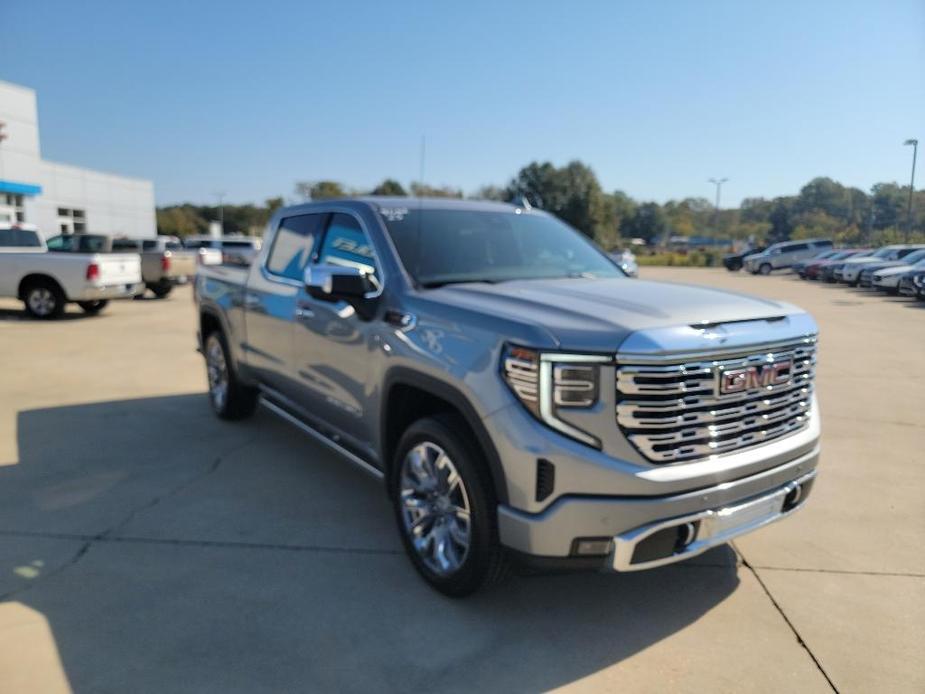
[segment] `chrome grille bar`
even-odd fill
[[[805,427],[809,420],[815,370],[816,338],[804,338],[798,342],[774,346],[774,350],[742,355],[740,350],[732,359],[717,355],[715,359],[683,361],[683,357],[656,363],[648,358],[645,364],[618,363],[616,379],[617,397],[616,420],[627,439],[650,461],[660,464],[694,460],[732,452],[793,433]],[[731,370],[757,368],[781,362],[792,364],[785,382],[755,387],[746,391],[727,394],[718,392],[722,374]]]

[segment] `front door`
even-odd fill
[[[365,419],[365,404],[368,397],[368,380],[374,322],[361,320],[351,305],[343,301],[329,302],[311,297],[303,286],[299,291],[297,308],[300,312],[293,343],[293,376],[302,392],[299,401],[326,423],[335,427],[357,447],[362,448],[362,442],[373,439]],[[316,263],[359,267],[370,273],[373,283],[378,285],[381,277],[368,236],[357,218],[350,214],[334,213],[330,218]]]

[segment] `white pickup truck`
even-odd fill
[[[110,299],[129,298],[143,291],[140,257],[136,254],[89,253],[49,253],[42,236],[34,229],[27,226],[0,226],[0,298],[16,298],[23,302],[26,310],[32,317],[47,319],[59,317],[64,311],[66,302],[75,302],[87,313],[95,314],[102,310]]]

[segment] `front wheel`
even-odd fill
[[[78,301],[77,304],[84,312],[90,315],[95,315],[102,311],[107,306],[109,302],[108,300],[98,300],[94,301]]]
[[[258,391],[240,383],[231,365],[230,353],[224,335],[217,330],[208,334],[205,343],[205,356],[206,360],[210,402],[214,411],[219,418],[230,420],[243,419],[253,414],[257,404]]]
[[[389,479],[389,489],[404,546],[415,568],[432,587],[448,596],[462,597],[500,580],[507,572],[507,560],[499,544],[497,529],[497,503],[488,474],[480,463],[481,457],[471,444],[457,433],[465,430],[465,423],[455,414],[421,419],[410,426],[399,443]]]
[[[770,274],[772,270],[772,266],[768,263],[764,263],[760,266],[758,271],[760,275],[765,275],[765,276]]]

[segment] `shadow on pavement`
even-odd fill
[[[23,309],[18,310],[14,309],[0,308],[0,321],[29,321],[36,324],[52,324],[56,322],[99,318],[102,314],[91,315],[79,309],[75,309],[68,310],[59,317],[51,320],[45,320],[33,318]]]
[[[425,687],[446,690],[545,690],[573,682],[623,660],[691,624],[737,589],[738,581],[734,552],[724,547],[685,564],[638,574],[612,575],[587,574],[517,577],[489,592],[459,602],[444,598],[424,585],[401,552],[392,516],[381,486],[262,409],[251,421],[231,425],[213,418],[203,395],[183,395],[23,411],[17,419],[18,462],[0,467],[0,594],[44,616],[70,686],[76,690],[149,691],[238,691],[306,689],[385,690]]]

